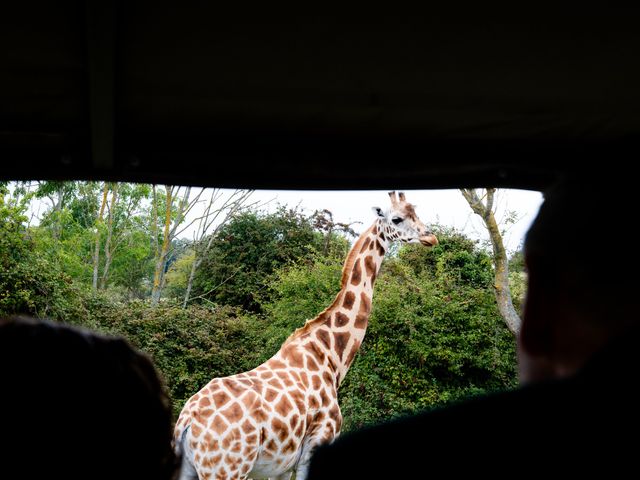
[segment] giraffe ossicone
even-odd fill
[[[407,202],[403,193],[390,192],[391,207],[387,211],[374,207],[377,219],[356,241],[348,254],[342,271],[341,288],[332,304],[291,334],[274,356],[251,371],[212,380],[186,402],[176,423],[174,438],[176,450],[182,454],[181,480],[268,478],[289,478],[295,470],[297,480],[305,480],[311,455],[318,445],[331,441],[339,434],[342,422],[337,392],[364,338],[370,314],[375,281],[385,254],[391,242],[421,243],[428,247],[439,242],[418,217],[413,206]]]

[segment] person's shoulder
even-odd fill
[[[545,406],[552,404],[553,392],[557,392],[559,386],[547,384],[475,397],[457,403],[389,421],[342,435],[334,443],[319,448],[314,455],[310,478],[351,478],[382,477],[384,471],[399,478],[403,475],[417,475],[421,472],[440,473],[463,472],[474,463],[481,460],[495,451],[494,435],[506,435],[522,423],[535,423],[530,412],[538,412],[540,420],[544,421],[546,416],[541,413],[550,409]],[[502,447],[503,452],[516,446],[511,442]]]

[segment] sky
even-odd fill
[[[352,225],[353,230],[360,233],[368,228],[375,218],[372,207],[380,207],[384,210],[391,206],[387,190],[339,191],[267,190],[256,190],[249,199],[250,203],[256,202],[262,205],[261,210],[273,211],[280,205],[286,205],[292,208],[297,207],[307,214],[311,214],[316,210],[326,209],[332,212],[334,221],[342,223],[362,222]],[[447,190],[405,190],[407,201],[413,204],[419,217],[426,225],[437,224],[461,231],[474,240],[484,241],[488,245],[488,235],[480,218],[472,212],[469,206],[457,188]],[[503,239],[507,250],[511,253],[517,250],[521,243],[542,202],[542,193],[535,191],[508,189],[497,189],[495,203],[496,220],[504,231]],[[49,202],[36,202],[30,206],[35,215],[34,222],[37,223],[38,218],[49,206]],[[197,221],[180,233],[179,238],[193,239]],[[195,218],[200,215],[205,202],[202,199],[200,208],[195,208],[187,218]],[[517,221],[512,224],[506,225],[507,212],[515,212]],[[227,197],[233,190],[223,190]],[[196,188],[192,192],[192,196],[201,189]],[[202,198],[209,197],[205,194]]]
[[[263,208],[271,212],[280,204],[292,207],[298,206],[306,213],[311,214],[316,210],[327,209],[332,212],[334,221],[344,223],[363,222],[352,226],[359,233],[365,230],[375,219],[372,207],[388,208],[390,204],[387,191],[292,191],[258,190],[251,196],[251,201],[270,202]],[[471,238],[488,242],[488,235],[479,217],[472,212],[470,207],[459,191],[455,189],[449,190],[405,190],[407,201],[415,205],[418,216],[427,226],[434,223],[455,228],[465,233]],[[517,222],[507,226],[504,237],[505,246],[509,252],[515,251],[522,241],[542,202],[542,193],[533,191],[506,189],[498,189],[496,195],[496,218],[503,229],[507,211],[515,211],[517,215]]]

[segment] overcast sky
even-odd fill
[[[278,203],[293,207],[297,205],[309,214],[316,210],[327,209],[332,212],[334,221],[346,223],[358,221],[363,222],[354,226],[354,230],[359,233],[365,230],[375,219],[372,207],[378,206],[386,210],[390,205],[387,191],[285,191],[259,190],[254,193],[252,200],[268,201],[273,200],[265,209],[270,211],[276,208]],[[464,232],[473,239],[488,240],[488,236],[479,217],[472,213],[471,209],[458,190],[405,190],[407,201],[414,204],[418,215],[425,224],[437,223],[446,226],[453,227]],[[534,191],[498,189],[496,196],[496,211],[497,219],[502,226],[506,211],[515,211],[519,219],[515,224],[508,226],[504,239],[506,248],[511,252],[517,249],[536,214],[542,201],[542,194]]]

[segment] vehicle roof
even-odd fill
[[[383,8],[321,4],[286,6],[240,4],[221,6],[220,2],[58,1],[32,0],[4,5],[0,25],[0,179],[105,179],[230,187],[320,189],[429,188],[488,186],[542,189],[560,172],[615,170],[637,154],[640,123],[639,17],[635,8],[609,7],[570,9],[521,7],[504,10],[468,8],[456,1],[455,11],[393,2]]]

